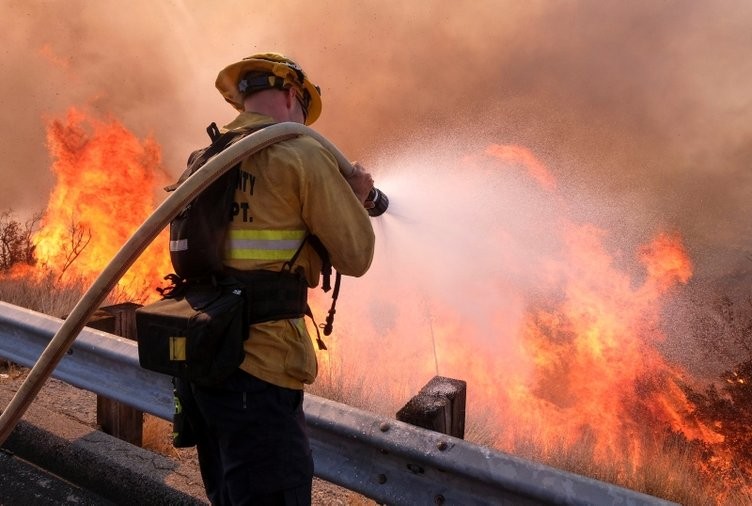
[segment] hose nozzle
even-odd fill
[[[374,187],[371,190],[368,196],[367,201],[373,202],[373,207],[367,209],[368,214],[372,217],[377,217],[384,213],[387,209],[389,205],[389,200],[387,196],[381,191]]]

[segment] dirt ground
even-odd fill
[[[50,378],[33,401],[46,408],[92,428],[97,428],[96,411],[97,401],[94,393],[76,388],[61,381]],[[197,463],[195,448],[183,449],[175,449],[171,443],[171,423],[146,414],[144,418],[143,439],[143,447],[158,452],[185,463]],[[358,494],[314,477],[312,501],[313,506],[370,506],[376,503]],[[0,389],[16,392],[28,373],[28,369],[0,360]]]

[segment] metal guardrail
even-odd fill
[[[450,504],[473,505],[591,504],[596,505],[667,505],[672,503],[650,496],[518,458],[464,441],[308,394],[304,405],[309,428],[317,476],[385,504],[408,505]],[[173,407],[170,377],[142,369],[139,365],[136,342],[85,327],[52,375],[75,386],[124,403],[161,418],[171,420]],[[31,368],[63,321],[0,301],[0,357]]]

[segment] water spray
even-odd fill
[[[284,122],[256,131],[230,146],[212,158],[171,193],[130,237],[81,298],[51,340],[8,405],[0,415],[0,446],[4,443],[59,362],[90,318],[125,273],[166,226],[193,200],[206,188],[243,159],[275,143],[302,135],[308,135],[316,140],[335,156],[341,173],[345,176],[351,175],[355,169],[336,147],[319,133],[301,124]],[[383,192],[373,188],[373,198],[369,197],[375,206],[368,213],[372,216],[382,215],[388,206],[388,200]]]

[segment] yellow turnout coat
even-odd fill
[[[235,193],[234,214],[226,240],[224,263],[230,267],[243,270],[263,269],[278,272],[298,249],[307,234],[316,235],[327,249],[334,268],[343,275],[362,276],[369,268],[373,255],[375,238],[369,216],[340,172],[334,157],[313,138],[302,136],[275,144],[241,162],[239,183]],[[317,374],[317,363],[313,344],[302,318],[266,322],[252,325],[245,346],[246,355],[240,367],[250,374],[270,383],[286,388],[299,389],[313,382]],[[322,262],[320,257],[307,242],[293,265],[293,271],[302,268],[309,287],[318,286]],[[225,128],[229,130],[272,122],[271,117],[244,111]]]

